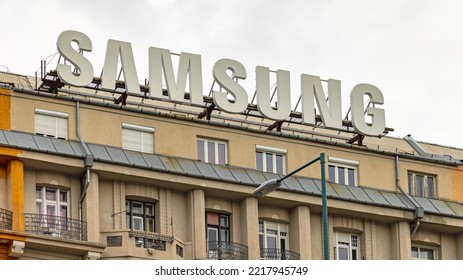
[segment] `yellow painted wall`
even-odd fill
[[[10,130],[11,124],[11,115],[10,110],[11,106],[10,101],[11,90],[9,89],[0,88],[0,129],[9,130]]]

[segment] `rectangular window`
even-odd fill
[[[230,247],[230,221],[229,215],[210,212],[206,212],[206,225],[207,227],[206,236],[208,252],[208,259],[228,259],[233,256],[233,252],[232,247]]]
[[[68,226],[69,204],[68,198],[70,193],[66,190],[55,188],[49,188],[41,186],[36,186],[36,213],[40,222],[40,226],[44,228],[44,234],[55,236],[60,236],[61,230],[67,230]]]
[[[220,243],[226,243],[230,242],[230,232],[229,219],[229,215],[208,212],[206,213],[207,233],[207,241],[215,243],[219,242]]]
[[[409,193],[414,196],[424,197],[429,198],[435,198],[436,194],[436,179],[434,175],[430,175],[417,173],[413,172],[408,172],[408,183]]]
[[[411,249],[412,253],[412,259],[421,260],[435,260],[436,258],[435,249],[430,247],[414,246],[413,245]]]
[[[286,150],[267,147],[256,145],[256,170],[267,172],[279,174],[285,174],[286,170],[285,156],[287,152]]]
[[[155,232],[155,228],[154,224],[155,218],[155,210],[154,212],[155,207],[153,203],[141,202],[140,201],[126,200],[126,220],[127,228],[130,229],[142,231]]]
[[[199,160],[205,162],[217,164],[227,164],[227,142],[213,140],[202,138],[197,138],[197,155]]]
[[[355,186],[358,184],[357,180],[357,176],[358,162],[349,160],[341,159],[337,158],[329,157],[328,162],[328,171],[329,181],[335,183],[343,185]]]
[[[155,232],[155,205],[152,203],[142,202],[140,201],[126,200],[125,204],[126,206],[126,227],[133,230],[140,231],[151,232]],[[161,248],[163,246],[163,242],[144,237],[135,237],[135,247],[154,248],[157,250],[166,250]]]
[[[46,110],[39,109],[35,109],[35,134],[40,135],[61,139],[68,139],[68,120],[69,114],[65,113]]]
[[[360,250],[359,246],[360,242],[360,238],[359,235],[348,233],[336,232],[335,253],[335,260],[360,260]]]
[[[154,137],[154,128],[146,127],[135,125],[123,123],[122,126],[122,145],[123,149],[147,153],[153,153],[154,149],[153,141]]]
[[[264,221],[259,221],[259,237],[260,253],[261,259],[274,260],[284,259],[288,259],[288,254],[287,250],[288,246],[288,225],[280,223]]]

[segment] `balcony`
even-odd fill
[[[272,248],[261,248],[260,251],[260,256],[261,260],[300,260],[300,254],[297,253],[292,251]]]
[[[12,230],[12,212],[4,209],[0,209],[0,229]]]
[[[45,235],[54,237],[58,237],[75,240],[87,241],[87,223],[85,222],[73,219],[57,216],[38,214],[25,213],[24,216],[25,228],[25,232],[30,233],[41,235]]]
[[[237,243],[229,242],[209,241],[208,244],[208,259],[221,260],[248,260],[248,247],[244,245]]]
[[[145,248],[152,248],[156,250],[162,251],[166,251],[166,243],[172,244],[174,240],[174,237],[153,232],[134,230],[130,230],[129,235],[130,238],[135,237],[135,246]]]

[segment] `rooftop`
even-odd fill
[[[177,118],[250,131],[303,140],[324,143],[377,152],[403,155],[430,161],[436,161],[448,164],[461,164],[460,159],[463,159],[463,149],[417,141],[410,137],[406,139],[386,135],[394,129],[386,128],[384,136],[380,137],[364,137],[355,133],[350,122],[346,120],[342,131],[326,129],[320,126],[309,126],[301,123],[300,113],[293,112],[289,118],[283,122],[277,122],[263,118],[257,111],[255,104],[250,103],[247,111],[243,114],[231,114],[215,109],[210,96],[204,96],[204,104],[200,106],[193,106],[187,103],[174,103],[164,99],[157,99],[146,96],[125,95],[123,87],[116,88],[115,92],[109,92],[98,89],[98,81],[85,88],[78,88],[60,84],[59,79],[52,70],[41,77],[33,77],[5,72],[0,72],[0,84],[13,87],[17,93],[39,95],[67,100],[80,100],[85,103],[154,115]],[[423,149],[424,154],[417,149],[413,142]]]

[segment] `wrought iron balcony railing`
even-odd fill
[[[165,235],[154,232],[141,231],[137,230],[129,230],[129,237],[135,237],[135,246],[138,247],[149,248],[153,248],[160,251],[166,251],[166,247],[167,243],[172,244],[175,238],[172,236]]]
[[[24,213],[25,227],[25,232],[56,237],[60,237],[75,240],[87,241],[87,223],[79,220],[56,216],[50,215],[38,214]]]
[[[300,260],[300,254],[292,251],[272,248],[261,248],[260,251],[260,256],[261,260]]]
[[[0,229],[12,230],[12,212],[4,209],[0,209]]]
[[[242,244],[230,242],[208,241],[208,258],[218,260],[248,260],[248,247]]]

